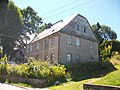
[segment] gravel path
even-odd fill
[[[5,84],[0,83],[0,90],[49,90],[46,88],[33,88],[21,87],[11,85]]]

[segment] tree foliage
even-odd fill
[[[100,46],[100,52],[101,50],[100,55],[103,61],[104,60],[111,58],[111,56],[112,56],[114,52],[116,52],[120,53],[120,42],[116,40],[107,40],[103,42]]]
[[[24,33],[28,32],[29,33],[31,34],[39,30],[39,27],[42,23],[42,19],[37,15],[37,11],[36,13],[29,5],[28,7],[22,10],[21,9],[22,16],[23,14],[24,28]]]
[[[12,1],[11,0],[8,4],[4,3],[0,4],[1,8],[0,9],[0,37],[1,41],[0,45],[3,47],[3,51],[4,55],[6,53],[8,55],[10,55],[10,51],[11,53],[13,49],[19,40],[21,38],[19,38],[21,33],[23,32],[23,25],[22,16],[20,12],[20,11],[17,6],[16,7]]]
[[[44,23],[44,24],[40,26],[38,31],[37,32],[37,33],[41,33],[43,31],[48,28],[48,24]]]
[[[98,40],[99,40],[100,44],[105,40],[109,40],[116,39],[117,38],[117,34],[108,26],[104,25],[100,25],[99,23],[92,25],[92,28],[94,33]]]

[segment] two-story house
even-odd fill
[[[49,60],[50,62],[57,63],[70,64],[76,62],[89,62],[98,61],[99,57],[98,56],[98,42],[93,32],[87,19],[79,14],[77,14],[70,16],[70,17],[63,21],[61,21],[50,27],[51,28],[46,29],[42,32],[29,44],[28,43],[27,50],[27,56],[36,57],[34,58],[39,59],[43,61],[45,60]]]

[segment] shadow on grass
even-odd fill
[[[80,64],[82,63],[77,63],[73,65],[68,67],[67,69],[70,73],[71,71],[72,81],[77,81],[75,82],[79,81],[92,78],[96,78],[104,76],[109,73],[117,69],[113,66],[115,65],[113,65],[108,61],[104,62],[106,61],[102,62],[103,61],[99,62],[92,62],[86,63]]]

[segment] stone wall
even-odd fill
[[[7,79],[9,81],[17,83],[17,82],[22,83],[28,83],[35,87],[45,87],[47,82],[47,80],[45,79],[40,79],[30,78],[18,77],[12,76],[0,75],[0,78],[6,80]]]
[[[120,87],[118,86],[114,86],[104,85],[100,85],[88,84],[83,84],[83,90],[120,90]]]

